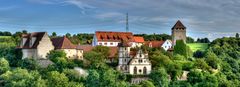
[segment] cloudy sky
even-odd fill
[[[211,39],[224,36],[234,36],[236,32],[240,32],[240,0],[10,0],[0,0],[0,31],[9,31],[13,32],[18,31],[25,29],[31,32],[42,31],[46,31],[50,33],[55,31],[59,34],[64,34],[67,32],[74,34],[77,33],[93,33],[98,30],[111,31],[125,31],[125,27],[126,13],[130,14],[129,15],[129,31],[136,33],[144,33],[148,34],[157,33],[162,33],[171,34],[171,28],[177,20],[181,20],[183,24],[187,27],[187,35],[195,38],[200,37],[207,37]]]

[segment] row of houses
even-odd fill
[[[65,52],[68,59],[76,59],[83,60],[83,53],[91,51],[95,46],[106,46],[110,48],[109,62],[111,62],[116,58],[118,58],[118,64],[117,69],[122,72],[126,74],[139,75],[146,75],[150,74],[152,67],[150,60],[148,58],[148,52],[142,49],[134,50],[129,50],[132,48],[140,47],[144,45],[149,47],[156,48],[162,48],[166,51],[170,51],[174,50],[172,49],[175,44],[176,40],[186,40],[186,28],[180,21],[176,21],[178,22],[172,27],[172,40],[158,41],[145,41],[143,37],[138,36],[134,36],[132,32],[123,32],[101,31],[96,31],[93,38],[92,45],[78,45],[72,44],[70,40],[67,37],[63,36],[64,37],[50,38],[47,33],[48,32],[35,32],[27,34],[23,34],[22,37],[20,46],[16,47],[22,49],[23,57],[21,58],[36,58],[37,60],[46,59],[47,61],[47,56],[51,50],[62,50]],[[132,83],[138,83],[142,81],[147,79],[147,77],[142,78],[132,79]]]

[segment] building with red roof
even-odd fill
[[[130,42],[133,47],[136,47],[134,46],[139,45],[140,42],[142,46],[143,42],[144,44],[144,40],[143,37],[138,37],[134,36],[132,32],[120,32],[104,31],[96,31],[93,39],[92,46],[103,45],[101,46],[113,47],[117,47],[120,42],[122,41],[126,41]]]
[[[146,40],[145,45],[152,48],[162,48],[166,51],[170,50],[172,47],[172,41],[170,40],[164,40],[166,41],[160,40],[162,41],[147,41]]]

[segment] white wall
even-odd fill
[[[172,48],[172,42],[169,40],[167,40],[163,43],[162,48],[166,51],[171,48]]]
[[[47,34],[46,32],[44,36],[43,35],[41,42],[40,40],[38,47],[37,45],[37,50],[38,58],[41,58],[46,59],[47,58],[47,54],[52,50],[54,50],[54,47],[50,39]]]

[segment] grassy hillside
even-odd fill
[[[187,45],[190,47],[193,52],[197,51],[198,50],[202,50],[203,51],[207,49],[208,47],[208,43],[188,43]]]

